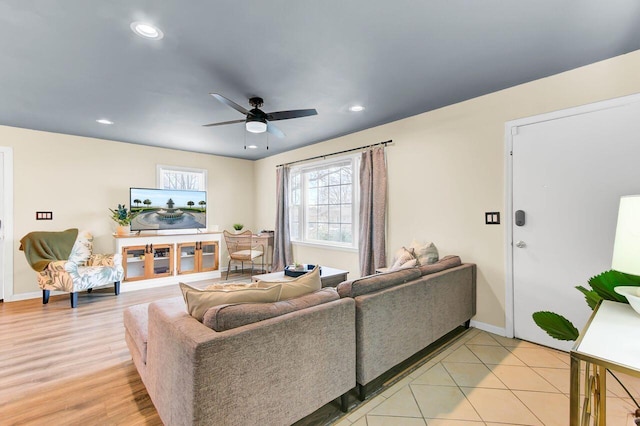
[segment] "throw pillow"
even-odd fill
[[[279,300],[285,300],[300,296],[320,290],[322,286],[319,267],[317,264],[313,270],[298,277],[292,280],[271,281],[266,282],[262,281],[257,282],[259,286],[263,286],[277,283],[282,285],[282,289]]]
[[[414,258],[396,267],[392,266],[392,268],[390,268],[391,271],[396,270],[410,268],[415,267],[417,264],[417,259]]]
[[[435,263],[439,260],[439,256],[438,251],[436,247],[432,242],[428,242],[424,244],[419,243],[414,239],[410,247],[415,251],[415,257],[418,259],[417,266],[421,266]]]
[[[394,270],[399,269],[403,265],[408,262],[416,258],[415,254],[413,249],[410,250],[404,247],[403,247],[397,251],[395,260],[393,264],[390,268],[390,270]],[[415,267],[415,262],[414,265]]]
[[[85,265],[89,259],[91,255],[92,251],[92,245],[93,237],[91,233],[87,231],[80,231],[73,246],[70,254],[67,260],[71,262],[75,263],[79,265]]]
[[[195,288],[183,283],[179,283],[189,314],[201,322],[206,311],[211,307],[224,304],[245,302],[246,303],[266,303],[278,301],[282,286],[279,284],[275,284],[267,288],[248,288],[236,290],[202,290]]]

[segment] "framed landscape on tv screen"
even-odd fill
[[[130,188],[130,209],[135,216],[131,222],[131,231],[158,230],[195,229],[206,228],[206,191],[176,190],[141,188]]]

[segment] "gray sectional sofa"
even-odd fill
[[[338,284],[339,296],[354,298],[356,305],[356,379],[359,386],[360,400],[365,398],[368,384],[381,375],[463,324],[468,327],[470,319],[476,314],[476,264],[462,264],[458,256],[448,256],[433,264],[374,275]]]
[[[362,398],[372,380],[469,320],[475,313],[476,266],[472,264],[461,264],[459,257],[446,257],[436,264],[379,274],[339,284],[337,289],[327,288],[293,299],[271,303],[236,304],[210,308],[202,323],[187,314],[182,298],[168,299],[129,308],[124,313],[125,337],[135,364],[162,421],[168,425],[289,425],[341,396],[342,408],[346,409],[346,393],[359,385]]]

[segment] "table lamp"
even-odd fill
[[[616,230],[612,262],[612,269],[625,273],[635,275],[640,275],[640,195],[631,195],[621,197],[620,201],[617,226]],[[636,312],[640,313],[640,295],[638,291],[640,287],[626,286],[619,286],[614,288],[616,292],[626,297],[630,304]]]

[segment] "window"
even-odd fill
[[[290,228],[292,241],[356,248],[357,244],[357,166],[358,156],[350,156],[337,159],[309,164],[291,169],[289,185],[290,192],[289,201]]]
[[[207,170],[203,169],[199,169],[171,166],[157,165],[157,187],[161,189],[195,190],[206,191],[207,187]]]

